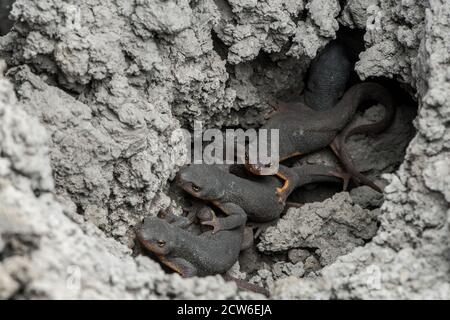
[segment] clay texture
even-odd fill
[[[10,32],[0,38],[0,298],[109,298],[124,299],[169,298],[258,298],[262,296],[238,290],[218,277],[184,279],[164,273],[157,263],[133,252],[135,227],[143,218],[178,202],[168,197],[168,185],[182,164],[187,151],[179,128],[192,128],[194,119],[203,121],[204,127],[223,128],[227,126],[258,127],[274,99],[299,97],[310,61],[335,37],[342,27],[364,30],[365,47],[354,68],[362,81],[371,77],[387,77],[399,83],[418,103],[417,117],[413,106],[399,104],[394,127],[375,137],[354,136],[349,143],[349,150],[359,169],[386,185],[384,200],[363,187],[291,211],[261,235],[251,272],[241,273],[237,264],[233,273],[270,288],[273,298],[310,299],[349,298],[361,299],[382,298],[450,298],[449,260],[450,146],[450,6],[447,0],[411,1],[365,0],[243,1],[227,0],[132,0],[15,0],[10,16],[16,22]],[[374,107],[360,113],[357,121],[376,121],[380,108]],[[312,155],[303,162],[327,162],[330,155]],[[0,17],[6,17],[4,7],[9,1],[0,1]],[[0,25],[1,35],[9,31],[10,26]]]

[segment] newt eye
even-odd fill
[[[198,192],[202,189],[200,187],[194,184],[192,184],[192,190],[196,192]]]
[[[159,247],[164,247],[166,243],[164,240],[158,240],[157,243]]]

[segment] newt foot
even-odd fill
[[[350,180],[352,177],[352,175],[346,172],[337,171],[333,171],[329,173],[333,174],[332,175],[343,180],[343,191],[347,191]]]
[[[276,195],[279,203],[285,203],[287,199],[288,193],[285,191],[288,189],[284,188],[277,188],[276,191]]]
[[[222,225],[221,227],[220,223],[215,214],[214,213],[211,219],[212,220],[202,221],[201,222],[202,225],[207,225],[213,227],[213,230],[210,232],[213,234],[215,234],[221,230],[222,230]]]

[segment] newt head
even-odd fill
[[[146,249],[158,256],[165,256],[169,254],[175,246],[176,236],[173,229],[166,221],[156,217],[147,217],[144,221],[140,229],[136,232],[137,238],[141,245]]]
[[[180,170],[177,176],[177,184],[184,190],[193,196],[202,200],[211,201],[220,200],[223,196],[225,191],[222,179],[222,170],[216,166],[204,164],[194,164],[185,167]]]

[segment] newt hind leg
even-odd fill
[[[282,186],[277,188],[276,190],[276,194],[280,203],[286,203],[286,201],[288,197],[296,187],[297,177],[288,167],[280,166],[278,171],[275,175],[283,181],[283,185]]]
[[[331,175],[341,179],[343,180],[343,191],[347,191],[350,180],[353,177],[347,172],[345,172],[337,170],[335,171],[331,171],[330,173]]]
[[[342,172],[332,172],[332,174],[344,180],[344,190],[346,190],[351,179],[359,185],[361,183],[366,185],[379,192],[382,192],[381,188],[372,181],[359,172],[354,165],[349,155],[345,151],[343,147],[343,141],[346,138],[338,135],[333,141],[330,145],[332,150],[344,166],[347,171],[346,173]]]
[[[283,181],[283,185],[276,189],[276,194],[280,203],[285,203],[288,197],[296,187],[298,178],[287,166],[280,165],[278,170],[275,175]],[[282,161],[297,156],[304,155],[300,152],[296,152],[279,160]]]

